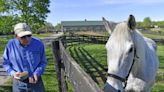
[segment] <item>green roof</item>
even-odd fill
[[[96,25],[94,26],[99,25],[103,25],[103,21],[61,21],[61,25],[64,26],[89,26],[94,25],[92,26]]]

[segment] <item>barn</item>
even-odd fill
[[[103,21],[89,21],[85,20],[83,21],[61,21],[61,30],[65,32],[72,32],[87,31],[91,31],[100,32],[105,31],[105,28],[103,24]]]

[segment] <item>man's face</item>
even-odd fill
[[[31,36],[33,35],[27,35],[20,37],[16,36],[16,38],[20,41],[22,45],[28,45],[30,43],[31,39]]]

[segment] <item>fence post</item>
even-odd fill
[[[65,75],[63,67],[63,63],[61,61],[61,57],[60,50],[59,41],[53,41],[52,44],[53,55],[55,59],[55,67],[57,75],[58,84],[59,88],[59,92],[68,92],[68,88],[65,80]]]
[[[66,35],[64,35],[61,40],[64,47],[67,48],[67,42],[66,39],[67,41]]]

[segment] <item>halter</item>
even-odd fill
[[[125,90],[127,83],[127,81],[133,66],[135,61],[135,58],[139,58],[136,54],[136,48],[134,48],[134,56],[132,64],[126,77],[127,78],[123,78],[117,75],[109,73],[106,75],[109,77],[115,78],[115,79],[119,80],[124,83],[124,87],[123,87]]]

